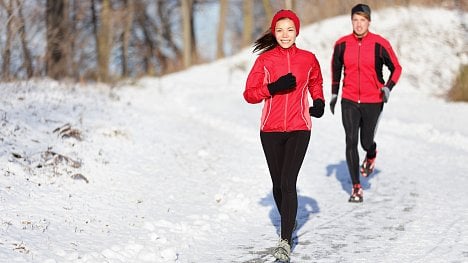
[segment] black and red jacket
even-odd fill
[[[313,100],[319,99],[324,100],[322,85],[323,82],[319,63],[313,53],[300,49],[294,45],[289,48],[285,49],[278,46],[261,54],[256,60],[248,76],[246,83],[245,90],[243,94],[245,99],[249,103],[256,103],[265,102],[262,113],[261,124],[260,130],[266,132],[285,132],[301,130],[311,130],[312,124],[309,112],[309,106],[308,95],[309,93]],[[267,88],[267,84],[271,83],[287,73],[292,73],[296,78],[297,85],[295,89],[289,92],[276,94],[272,96]]]
[[[381,90],[382,86],[387,86],[391,90],[397,82],[401,74],[402,69],[394,52],[389,42],[379,35],[368,32],[363,38],[359,38],[352,34],[347,35],[339,39],[335,44],[332,60],[332,94],[338,94],[343,66],[344,72],[342,98],[350,100],[359,103],[379,103],[383,101]],[[390,71],[389,79],[385,82],[382,71],[384,64]]]

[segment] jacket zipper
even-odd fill
[[[284,111],[284,130],[286,133],[287,129],[287,114],[289,93],[286,94],[286,99]],[[290,60],[290,53],[288,48],[287,53],[287,57],[288,73],[291,73]]]
[[[360,55],[362,40],[363,39],[359,39],[358,46],[358,103],[360,103],[361,87],[361,75]]]

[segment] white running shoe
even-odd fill
[[[273,256],[281,262],[288,263],[290,260],[291,247],[288,241],[284,239],[280,239],[278,243],[278,246],[274,249],[273,254]]]

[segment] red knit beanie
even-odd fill
[[[279,10],[274,16],[271,23],[271,31],[274,35],[276,23],[281,19],[284,18],[288,18],[292,20],[295,26],[296,30],[296,36],[299,35],[300,23],[299,19],[295,13],[293,11],[289,10]]]

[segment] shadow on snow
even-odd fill
[[[300,195],[298,189],[298,207],[296,216],[297,224],[296,228],[293,234],[293,244],[298,244],[300,235],[296,235],[299,231],[309,220],[312,214],[319,213],[320,209],[318,205],[316,200],[307,196]],[[276,229],[277,235],[280,236],[281,230],[280,231],[281,224],[281,220],[280,215],[275,203],[272,192],[269,193],[269,194],[261,199],[259,203],[263,206],[271,207],[269,215],[272,225],[274,225]],[[304,233],[300,234],[303,235]]]
[[[351,194],[352,185],[351,178],[348,171],[347,162],[343,160],[336,164],[331,164],[326,167],[326,176],[329,177],[335,174],[335,178],[340,182],[343,190],[348,194]],[[371,180],[380,173],[380,169],[375,169],[373,173],[367,177],[360,176],[361,186],[364,190],[371,189]]]

